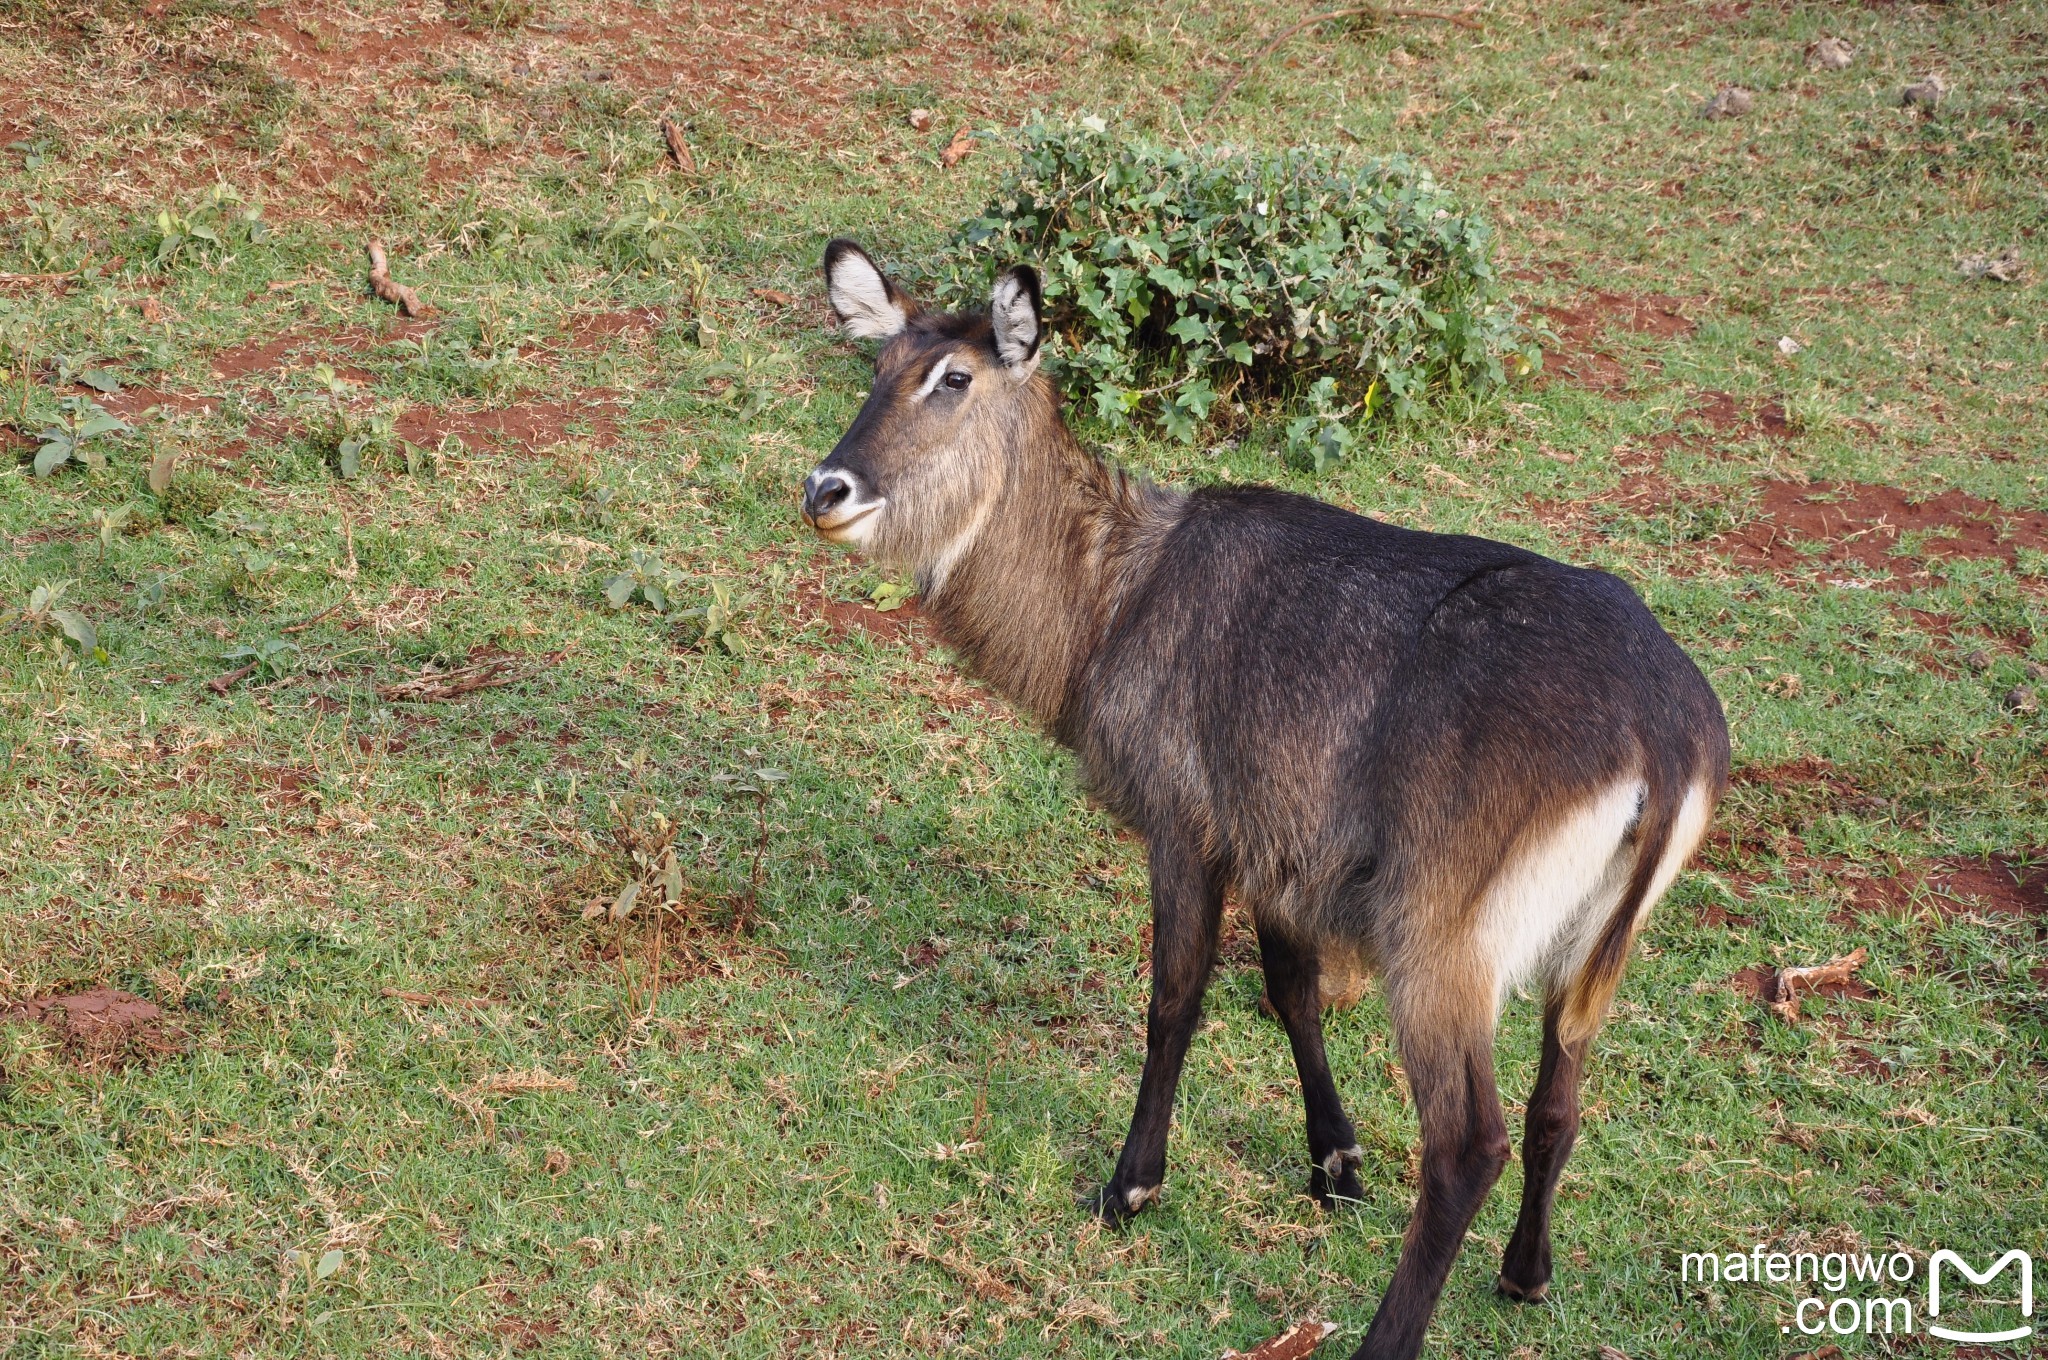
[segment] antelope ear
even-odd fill
[[[855,242],[840,237],[827,244],[824,260],[829,302],[847,334],[857,338],[889,339],[904,330],[909,319],[919,311],[918,305],[882,273],[872,259]]]
[[[1028,266],[1017,265],[1008,270],[997,282],[993,291],[991,313],[996,349],[1001,361],[1019,378],[1026,376],[1036,368],[1043,333],[1041,284],[1037,272]]]

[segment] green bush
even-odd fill
[[[1219,147],[1185,152],[1111,133],[1099,119],[1074,125],[1033,125],[1022,132],[1019,165],[983,216],[959,229],[941,286],[963,304],[1011,261],[1030,260],[1041,268],[1050,326],[1062,339],[1055,370],[1068,395],[1115,426],[1146,417],[1184,441],[1234,400],[1273,399],[1286,404],[1290,447],[1319,469],[1345,452],[1368,422],[1412,419],[1445,393],[1487,391],[1534,369],[1539,356],[1491,265],[1492,231],[1458,206],[1424,169],[1404,157],[1365,160],[1314,147],[1267,153]]]

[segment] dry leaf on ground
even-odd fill
[[[693,154],[685,138],[683,129],[674,120],[664,117],[659,125],[668,154],[675,165],[686,173],[695,174],[697,169]]]
[[[1824,37],[1809,45],[1805,52],[1808,66],[1815,69],[1832,70],[1845,69],[1852,64],[1854,53],[1853,45],[1838,37]]]
[[[942,164],[951,169],[975,150],[975,141],[968,128],[962,127],[953,136],[941,153]]]
[[[426,671],[415,677],[374,688],[378,696],[388,701],[432,702],[446,700],[484,689],[509,685],[527,677],[530,672],[516,669],[514,657],[500,656],[467,666],[445,671]]]
[[[1924,114],[1931,115],[1946,94],[1947,88],[1945,80],[1939,74],[1929,74],[1920,81],[1907,85],[1901,90],[1899,101],[1900,107],[1918,107]]]
[[[1722,119],[1747,115],[1754,108],[1754,94],[1741,86],[1728,85],[1723,87],[1699,108],[1697,116],[1704,119]]]
[[[1988,279],[1996,282],[2015,283],[2023,281],[2026,275],[2026,268],[2017,248],[2009,248],[1997,256],[1971,255],[1958,260],[1958,271],[1968,279]]]
[[[514,1095],[545,1092],[574,1092],[578,1087],[574,1078],[558,1076],[539,1068],[494,1073],[480,1079],[469,1088],[472,1093],[479,1095]]]

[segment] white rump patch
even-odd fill
[[[1585,954],[1625,889],[1633,859],[1626,851],[1625,837],[1638,816],[1647,788],[1640,778],[1619,782],[1571,813],[1503,869],[1490,888],[1479,915],[1478,946],[1494,966],[1498,990],[1496,1005],[1546,963],[1550,976],[1562,979]]]
[[[1712,807],[1705,784],[1695,784],[1688,792],[1677,813],[1667,848],[1651,882],[1642,907],[1645,913],[1661,899],[1704,836]]]
[[[871,260],[857,250],[848,250],[834,260],[828,280],[828,297],[847,334],[856,338],[887,339],[901,332],[907,324],[907,312],[891,298],[887,282]]]
[[[1503,871],[1491,888],[1480,915],[1479,943],[1496,964],[1500,1002],[1511,988],[1539,977],[1546,987],[1561,986],[1577,974],[1621,901],[1636,861],[1627,834],[1638,817],[1647,789],[1640,779],[1623,780],[1579,808]],[[1711,804],[1704,784],[1689,789],[1675,816],[1668,844],[1651,880],[1640,910],[1646,913],[1669,888],[1704,833]]]

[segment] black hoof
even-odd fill
[[[1354,1145],[1332,1151],[1312,1166],[1309,1188],[1309,1195],[1325,1209],[1334,1208],[1339,1201],[1360,1202],[1365,1197],[1356,1171],[1363,1159],[1363,1150]]]
[[[1141,1210],[1159,1197],[1161,1187],[1123,1187],[1112,1181],[1086,1200],[1090,1211],[1109,1228],[1121,1228],[1137,1215]]]
[[[1308,1193],[1323,1209],[1334,1209],[1342,1202],[1361,1202],[1365,1196],[1354,1166],[1346,1164],[1338,1175],[1333,1176],[1322,1166],[1312,1168]]]

